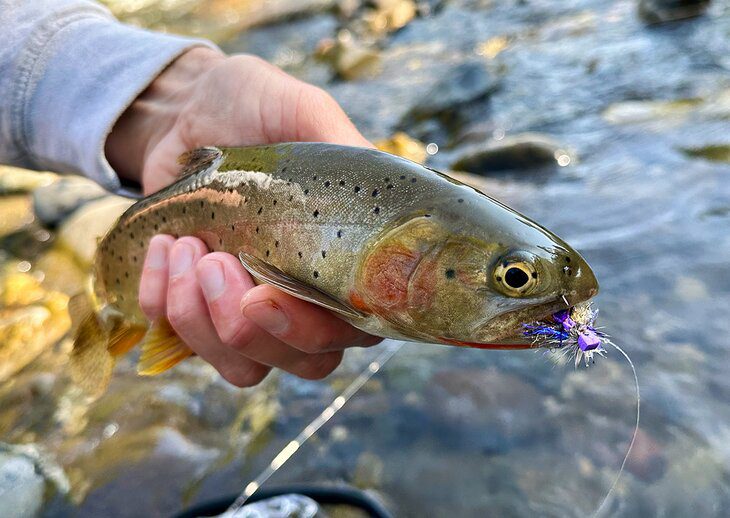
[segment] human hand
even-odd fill
[[[140,182],[146,195],[176,181],[179,171],[177,157],[185,151],[207,145],[234,146],[290,141],[323,141],[349,145],[372,146],[354,127],[337,103],[322,90],[297,80],[275,67],[253,56],[228,57],[209,49],[200,48],[188,51],[163,72],[120,118],[107,141],[106,154],[111,164],[120,175]],[[165,315],[175,331],[196,353],[215,367],[225,379],[237,386],[251,386],[260,382],[274,366],[308,379],[322,378],[337,368],[345,347],[373,345],[380,340],[355,329],[326,310],[288,295],[270,286],[256,286],[237,258],[225,253],[209,253],[203,242],[195,237],[154,236],[150,244],[140,284],[139,301],[144,314],[152,320]]]

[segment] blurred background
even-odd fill
[[[601,281],[600,322],[636,363],[642,391],[642,424],[612,509],[614,516],[730,516],[730,28],[730,1],[634,0],[104,0],[120,19],[140,26],[214,39],[226,52],[251,52],[332,93],[366,136],[384,149],[460,176],[556,232],[584,254]],[[286,375],[272,376],[257,389],[235,390],[197,359],[159,377],[139,379],[130,358],[119,363],[109,393],[92,405],[70,383],[65,369],[69,349],[67,300],[84,283],[96,241],[126,203],[82,179],[0,167],[0,500],[16,503],[31,516],[166,516],[195,503],[238,491],[377,354],[378,350],[350,351],[343,367],[323,382],[308,382]],[[539,352],[498,352],[409,344],[269,482],[274,485],[288,482],[347,483],[376,492],[397,516],[586,516],[594,511],[616,475],[632,432],[635,405],[633,383],[627,364],[614,352],[587,369],[555,366]]]

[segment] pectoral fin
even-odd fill
[[[113,359],[107,348],[108,337],[106,332],[102,327],[96,315],[92,310],[83,293],[73,297],[69,303],[69,310],[72,316],[73,326],[74,345],[70,357],[70,371],[73,381],[87,394],[95,398],[103,394],[110,381],[114,364]]]
[[[138,374],[149,376],[161,373],[173,367],[186,358],[194,354],[192,350],[180,340],[166,319],[157,319],[142,340],[141,349],[141,354],[137,368]]]
[[[222,157],[222,151],[215,147],[203,147],[183,153],[178,159],[178,163],[183,167],[179,175],[180,178],[193,174],[208,168]]]
[[[283,272],[277,268],[247,253],[239,252],[239,259],[246,270],[255,278],[261,282],[270,284],[295,297],[315,304],[350,318],[361,318],[367,316],[351,306],[347,305],[315,288],[307,285]]]

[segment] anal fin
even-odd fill
[[[142,340],[141,347],[141,354],[137,368],[138,374],[148,376],[157,375],[173,367],[186,358],[194,354],[192,350],[177,336],[167,320],[158,318],[152,325]]]
[[[94,398],[103,394],[110,381],[114,364],[114,360],[107,348],[108,336],[100,324],[95,313],[89,310],[84,314],[80,314],[81,303],[74,310],[74,345],[70,357],[70,371],[73,381],[86,393]]]
[[[246,270],[255,278],[261,282],[268,283],[297,298],[310,302],[347,317],[358,319],[367,316],[357,309],[338,300],[325,293],[286,274],[274,266],[244,252],[239,252],[239,259]]]

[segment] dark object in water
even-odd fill
[[[639,13],[641,17],[646,23],[655,24],[676,21],[696,17],[703,14],[710,4],[710,0],[639,0]]]
[[[363,491],[347,486],[321,487],[306,485],[292,485],[265,489],[261,489],[249,498],[247,502],[252,503],[277,496],[289,494],[297,494],[306,496],[323,505],[342,505],[356,508],[366,513],[372,518],[393,518],[383,504],[367,493]],[[175,518],[189,518],[217,516],[226,512],[236,499],[238,495],[231,495],[214,500],[205,502],[190,508],[176,515]]]

